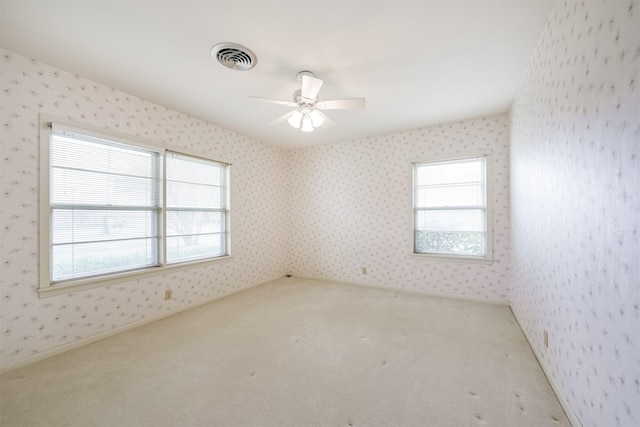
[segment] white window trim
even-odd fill
[[[419,161],[415,161],[410,164],[409,175],[411,194],[411,207],[410,212],[411,236],[409,240],[410,244],[408,258],[416,260],[484,264],[492,264],[495,260],[493,257],[493,215],[492,211],[493,197],[493,188],[492,184],[493,170],[493,157],[491,151],[475,151],[460,153],[448,154],[430,157]],[[414,169],[415,165],[424,163],[462,160],[479,157],[485,157],[486,213],[486,256],[468,256],[448,254],[415,253],[415,186]]]
[[[230,163],[212,159],[200,153],[178,147],[157,144],[137,137],[113,131],[99,128],[52,116],[41,113],[39,123],[40,160],[39,168],[39,285],[37,290],[40,298],[66,294],[73,292],[128,282],[187,269],[226,262],[233,260],[231,253],[230,202],[229,191],[226,191],[226,213],[227,255],[213,258],[166,265],[165,224],[161,225],[163,229],[159,241],[162,246],[162,265],[131,271],[114,273],[95,277],[83,278],[52,284],[50,274],[50,238],[51,234],[50,223],[50,175],[50,152],[49,148],[50,134],[50,123],[59,124],[78,133],[101,138],[107,138],[114,141],[149,149],[161,153],[163,164],[165,160],[165,153],[169,151],[210,160],[231,166]],[[231,168],[227,168],[226,184],[228,189]],[[162,192],[163,202],[161,209],[164,218],[165,197],[163,188]],[[164,188],[165,183],[164,178],[161,184]]]

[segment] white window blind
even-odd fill
[[[480,257],[488,257],[488,250],[486,164],[485,156],[455,160],[419,163],[414,165],[414,253],[427,254]]]
[[[173,152],[167,152],[166,167],[167,243],[167,264],[227,255],[227,221],[226,164]]]
[[[92,136],[53,127],[50,136],[50,274],[52,283],[159,265],[158,246],[160,203],[159,180],[159,153],[152,151]]]

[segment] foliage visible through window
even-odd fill
[[[486,159],[482,157],[414,164],[414,253],[425,254],[480,257],[488,257],[486,191]]]
[[[49,280],[51,284],[196,260],[227,255],[227,164],[212,161],[167,151],[166,171],[162,171],[163,151],[139,147],[54,126],[49,136],[49,231]],[[163,209],[162,176],[166,177],[166,209]]]

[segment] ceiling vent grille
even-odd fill
[[[235,70],[243,71],[251,69],[256,65],[257,61],[255,54],[245,47],[241,45],[233,43],[221,43],[211,47],[211,56],[216,59],[219,63],[228,68]]]

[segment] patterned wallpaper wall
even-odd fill
[[[558,4],[540,41],[511,112],[512,144],[512,272],[511,297],[514,310],[551,376],[584,426],[640,426],[640,3],[627,1],[607,2],[570,2]],[[543,332],[549,330],[549,348],[543,345]]]
[[[434,292],[500,301],[507,301],[509,233],[508,194],[508,119],[503,115],[296,151],[288,153],[218,127],[6,51],[2,51],[2,204],[0,209],[2,270],[0,276],[2,340],[0,362],[3,366],[65,344],[237,290],[289,273],[388,286],[399,286],[413,291]],[[36,293],[38,274],[38,113],[44,113],[194,150],[232,164],[232,240],[234,261],[41,300]],[[446,153],[471,152],[480,149],[492,151],[494,166],[494,253],[496,260],[493,265],[465,264],[411,259],[411,162]],[[164,290],[171,286],[175,299],[163,301]],[[367,275],[360,274],[363,266],[369,270]]]
[[[6,51],[1,51],[2,111],[0,245],[2,263],[0,277],[0,310],[1,336],[0,363],[4,365],[61,345],[146,318],[149,318],[285,275],[285,247],[287,228],[281,213],[287,209],[286,152],[218,127]],[[38,280],[38,163],[39,156],[38,116],[41,112],[95,126],[107,128],[203,153],[215,159],[232,163],[231,189],[233,261],[159,276],[128,283],[39,300],[36,291]],[[163,301],[165,288],[173,289],[174,300]]]
[[[505,302],[508,296],[509,242],[509,225],[508,118],[506,114],[497,116],[407,131],[359,140],[313,147],[291,153],[291,208],[295,213],[291,219],[290,265],[292,274],[382,286],[398,287],[413,291],[456,295]],[[443,155],[474,152],[480,150],[491,151],[493,163],[494,256],[496,261],[491,265],[435,261],[408,257],[412,250],[412,192],[411,163]],[[362,267],[367,268],[367,275],[362,274]]]

